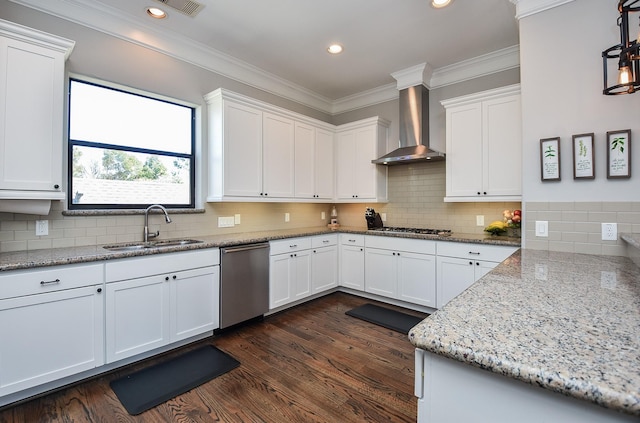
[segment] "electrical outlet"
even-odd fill
[[[476,215],[476,225],[479,226],[483,226],[485,225],[484,220],[484,215]]]
[[[613,240],[613,241],[617,240],[617,223],[602,223],[601,226],[602,234],[601,239],[604,240]]]
[[[325,220],[326,218],[326,214],[323,210],[323,212],[321,212],[321,220]]]
[[[535,233],[536,237],[548,237],[548,221],[536,221],[535,224]]]
[[[234,217],[234,224],[236,225],[240,225],[241,223],[241,215],[239,214],[235,214]]]
[[[229,216],[231,217],[218,217],[218,227],[233,227],[234,225],[234,220],[235,222],[234,216]]]
[[[381,213],[380,216],[381,216],[381,220],[384,222],[386,222],[387,218],[387,217],[386,213]]]
[[[290,220],[290,213],[286,212],[288,213],[285,213],[284,220],[285,222],[289,222]]]
[[[35,233],[36,236],[44,236],[48,235],[48,220],[36,220],[36,224]]]

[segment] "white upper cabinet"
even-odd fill
[[[521,167],[522,135],[520,89],[518,84],[510,86],[443,101],[443,105],[446,109],[446,144],[447,148],[446,173],[446,201],[521,201]]]
[[[334,196],[334,136],[333,132],[296,121],[295,128],[295,197],[302,199],[320,199],[331,200]]]
[[[386,150],[389,123],[379,118],[375,117],[343,125],[337,128],[336,147],[336,178],[337,200],[344,202],[387,202],[387,167],[375,165],[370,162],[383,155]]]
[[[0,199],[48,199],[63,200],[65,195],[62,189],[63,173],[62,163],[63,151],[63,122],[65,62],[73,47],[75,42],[1,20],[0,22],[0,128]]]
[[[261,193],[262,197],[277,198],[294,198],[294,120],[285,117],[265,112],[263,115],[263,138],[262,145],[263,157],[263,189]]]
[[[333,200],[333,134],[334,126],[299,115],[219,88],[204,97],[208,105],[209,139],[209,183],[207,201],[284,201]]]

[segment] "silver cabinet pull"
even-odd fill
[[[56,280],[44,281],[44,280],[40,282],[41,286],[56,284],[60,283],[61,282],[60,279],[54,279]]]
[[[477,252],[469,251],[469,254],[474,255],[480,255],[480,252]]]
[[[327,240],[323,240],[323,243],[328,243],[331,241]]]
[[[290,245],[290,248],[296,248],[297,246],[297,244],[292,244],[294,245]]]
[[[348,239],[348,242],[356,242],[356,240],[354,239]]]

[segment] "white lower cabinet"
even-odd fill
[[[416,240],[386,237],[368,236],[365,240],[365,292],[435,308],[436,304],[436,242],[427,240]]]
[[[338,286],[338,249],[337,242],[338,238],[336,234],[322,236],[316,236],[312,238],[311,271],[311,281],[312,293],[314,294],[329,290]]]
[[[103,264],[58,266],[45,270],[10,271],[0,277],[0,397],[95,368],[104,364],[104,319]]]
[[[106,361],[110,363],[164,346],[174,342],[211,331],[219,327],[219,249],[205,249],[194,252],[173,253],[169,256],[165,254],[150,257],[125,259],[106,263]]]
[[[340,286],[357,290],[364,291],[365,285],[365,270],[364,235],[348,234],[339,234],[339,263],[340,275],[339,282]]]
[[[311,239],[307,237],[301,237],[270,242],[270,266],[269,285],[270,291],[269,308],[273,309],[307,297],[312,294],[311,285]]]
[[[452,299],[461,293],[517,250],[517,248],[504,246],[483,245],[463,243],[438,243],[437,270],[438,277],[437,290],[437,308],[441,308]]]

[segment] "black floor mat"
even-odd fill
[[[424,318],[414,316],[368,303],[350,310],[346,312],[346,314],[395,331],[407,334],[411,328],[423,320]]]
[[[110,385],[125,408],[133,416],[141,413],[202,384],[237,367],[240,363],[229,355],[210,345],[207,345],[161,363],[154,365],[111,382]]]

